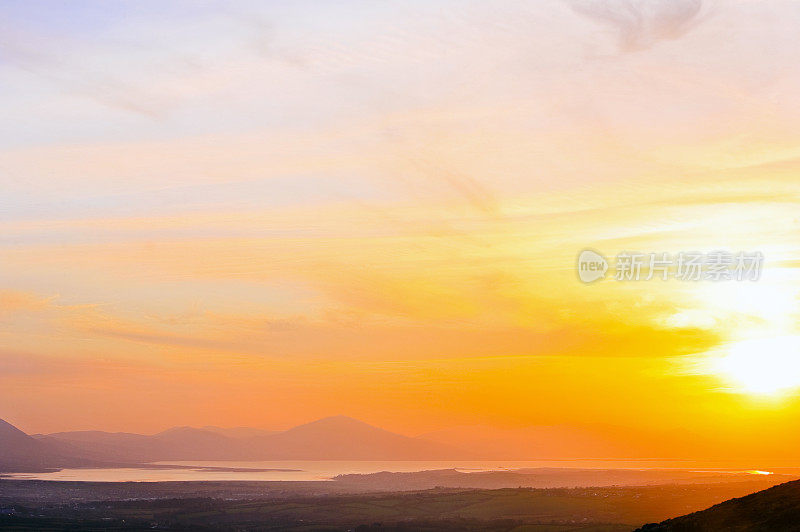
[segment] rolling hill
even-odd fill
[[[800,531],[800,480],[784,483],[743,497],[731,499],[704,510],[664,521],[657,524],[649,524],[640,528],[636,532],[703,532],[732,531],[740,532],[775,531],[787,532]]]

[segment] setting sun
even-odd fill
[[[800,388],[800,336],[784,336],[773,338],[763,338],[740,341],[727,348],[727,353],[713,360],[712,366],[719,376],[737,389],[755,395],[779,395]]]

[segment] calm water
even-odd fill
[[[68,469],[47,473],[14,473],[3,475],[11,478],[26,479],[76,481],[302,481],[329,480],[336,475],[354,473],[369,474],[383,471],[400,472],[413,472],[440,469],[456,469],[463,472],[497,471],[534,468],[639,469],[672,468],[681,469],[719,469],[724,467],[718,464],[677,461],[659,461],[550,460],[546,461],[244,461],[221,461],[163,462],[140,468],[92,468]],[[744,465],[730,472],[759,468]]]

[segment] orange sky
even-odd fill
[[[644,430],[685,428],[713,439],[743,432],[789,437],[800,409],[800,354],[797,347],[800,117],[795,26],[800,10],[794,2],[701,3],[682,1],[649,3],[638,28],[627,18],[607,18],[594,2],[525,2],[356,5],[204,5],[185,15],[146,4],[134,12],[129,5],[82,2],[69,23],[42,6],[11,3],[0,11],[0,28],[11,28],[0,59],[1,113],[10,117],[0,132],[0,415],[29,432],[86,429],[154,432],[175,425],[246,425],[279,429],[327,415],[346,414],[408,435],[459,425],[510,427],[557,423],[613,425],[622,441]],[[585,247],[613,256],[623,250],[670,252],[723,249],[763,252],[766,266],[759,282],[578,282],[574,258]]]

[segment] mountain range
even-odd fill
[[[215,426],[191,427],[176,427],[154,434],[138,434],[125,432],[77,431],[28,435],[0,419],[0,471],[34,470],[92,464],[134,464],[163,461],[235,460],[467,460],[614,459],[652,458],[663,452],[673,459],[713,456],[710,451],[719,447],[683,431],[631,433],[618,427],[599,425],[544,425],[507,429],[479,426],[458,426],[412,437],[393,433],[346,416],[335,416],[317,420],[282,431],[273,431],[247,427],[224,428]]]
[[[269,431],[249,428],[189,427],[177,427],[152,435],[119,432],[81,431],[28,435],[5,421],[0,421],[0,471],[38,471],[50,468],[85,466],[102,464],[113,465],[163,461],[202,460],[436,460],[465,458],[465,452],[441,443],[396,434],[345,416],[333,416],[297,426],[285,431]]]
[[[27,435],[5,422],[0,438],[6,433],[7,442],[0,449],[0,463],[7,471],[9,467],[63,467],[67,464],[88,463],[128,464],[164,461],[239,460],[440,460],[563,458],[593,456],[630,456],[634,453],[616,446],[609,434],[614,430],[606,427],[541,426],[517,429],[500,429],[478,426],[456,427],[411,437],[393,433],[346,416],[335,416],[321,419],[283,431],[272,431],[247,427],[224,428],[213,426],[195,427],[183,426],[148,435],[125,432],[77,431]]]

